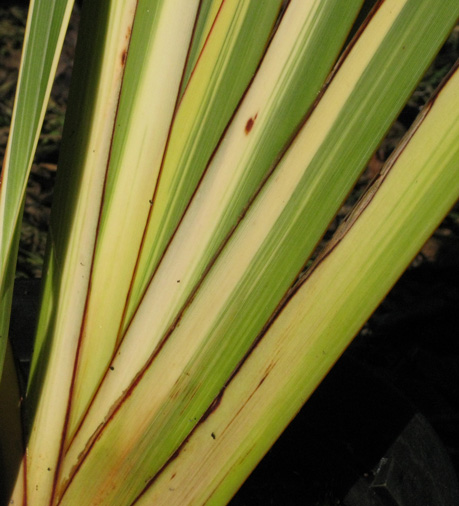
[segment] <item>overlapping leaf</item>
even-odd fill
[[[125,392],[104,424],[105,410],[90,412],[69,450],[64,475],[69,475],[79,455],[83,456],[81,465],[63,496],[63,503],[72,503],[75,494],[84,488],[90,496],[110,502],[116,497],[123,502],[131,502],[144,482],[158,471],[200,418],[248,349],[303,265],[368,159],[451,28],[457,14],[457,6],[451,3],[432,13],[429,2],[382,2],[346,57],[308,121],[265,184],[182,315],[166,333],[154,334],[157,319],[148,292],[128,331],[108,378],[122,376],[133,355],[123,356],[123,344],[138,336],[147,336],[158,346],[131,384],[123,384]],[[117,470],[94,479],[95,468],[103,457],[109,455],[108,460],[121,462]],[[114,487],[126,475],[136,478],[114,492]],[[172,269],[168,282],[175,285],[182,281]],[[142,466],[133,456],[142,455]]]
[[[73,5],[73,0],[32,0],[27,24],[15,103],[9,137],[0,177],[0,372],[1,372],[8,334],[8,329],[21,220],[27,180],[29,175],[52,84],[64,38]]]
[[[439,219],[457,194],[457,119],[451,110],[445,131],[431,133],[447,103],[457,103],[457,76],[450,82],[407,147],[401,149],[347,230],[266,332],[266,324],[277,310],[342,202],[459,15],[457,1],[446,0],[433,7],[430,0],[380,0],[327,81],[326,79],[363,1],[317,0],[277,0],[262,10],[256,0],[118,1],[85,3],[73,88],[66,122],[50,236],[44,293],[27,402],[32,429],[22,470],[27,474],[26,491],[20,478],[13,500],[34,504],[180,504],[223,503],[229,497],[293,415],[289,403],[298,408]],[[180,486],[177,503],[172,502],[165,483],[173,478]],[[359,254],[352,251],[355,240],[375,241]],[[306,363],[312,374],[300,384],[297,376]],[[241,369],[237,369],[261,334],[263,338]],[[448,192],[441,205],[429,188]],[[431,210],[416,219],[422,198]],[[388,261],[394,275],[380,283]],[[173,458],[181,447],[194,456]],[[189,476],[198,476],[203,487],[190,485]],[[205,412],[222,400],[221,405],[206,419]],[[319,348],[326,351],[326,360],[316,361]],[[411,171],[419,152],[419,172]],[[312,304],[310,294],[322,294]],[[313,336],[304,344],[303,333]],[[326,292],[334,281],[337,290]]]
[[[52,213],[45,271],[45,282],[27,396],[27,406],[30,429],[27,455],[24,459],[27,475],[27,498],[31,503],[46,504],[51,498],[61,443],[59,435],[64,429],[82,316],[84,311],[90,269],[108,157],[124,65],[120,65],[128,40],[118,34],[126,34],[132,24],[136,1],[132,2],[93,3],[93,10],[82,13],[88,28],[85,37],[79,37],[79,55],[74,64],[74,84],[70,92],[71,97],[68,109],[59,164],[59,175],[53,203],[57,211]]]
[[[215,407],[203,420],[177,454],[151,483],[135,505],[159,504],[225,504],[319,383],[359,329],[451,207],[459,197],[459,70],[455,71],[440,93],[432,101],[350,217],[304,279],[299,282],[296,291],[261,337],[256,347],[216,400]]]

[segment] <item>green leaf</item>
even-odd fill
[[[256,70],[266,47],[281,6],[282,0],[273,0],[260,9],[257,0],[231,0],[223,3],[193,73],[181,99],[173,124],[158,183],[154,193],[133,280],[130,291],[126,319],[130,320],[160,259],[190,200],[225,128]]]
[[[189,106],[194,107],[195,95],[192,80],[185,94],[174,125],[170,142],[162,170],[162,178],[156,193],[135,271],[122,331],[124,333],[155,271],[173,232],[177,227],[198,180],[205,169],[208,174],[200,186],[204,185],[218,173],[219,190],[198,188],[194,201],[202,200],[201,194],[210,191],[214,193],[213,208],[205,210],[206,217],[201,215],[189,237],[195,237],[184,246],[187,251],[198,246],[203,257],[201,261],[201,273],[230,229],[235,225],[247,202],[260,184],[291,137],[316,97],[342,46],[361,2],[357,0],[340,6],[334,1],[316,2],[292,2],[289,7],[261,65],[218,149],[207,167],[214,144],[208,144],[209,132],[221,132],[224,123],[216,124],[215,118],[229,120],[229,115],[224,116],[220,110],[215,110],[209,122],[210,128],[193,135],[183,151],[174,143],[176,131],[179,143],[183,136],[182,120],[196,115]],[[239,75],[246,62],[236,59],[243,47],[249,46],[252,37],[261,38],[249,28],[235,47],[233,61],[229,61],[226,72]],[[232,80],[227,80],[229,85],[222,89],[225,103],[229,96],[229,89],[233,88]],[[255,21],[251,15],[249,26],[261,24],[263,20]],[[202,119],[197,116],[196,126],[201,129]],[[194,77],[200,78],[198,65]],[[204,51],[201,63],[206,64]],[[207,45],[213,43],[211,34]],[[255,14],[260,9],[255,5]]]
[[[2,368],[6,347],[12,296],[12,285],[14,277],[26,184],[31,167],[64,38],[73,5],[73,0],[31,0],[25,38],[10,132],[0,179],[0,362],[0,373]]]
[[[90,283],[85,289],[85,308],[77,327],[80,334],[78,354],[72,391],[72,402],[68,429],[73,432],[92,397],[111,359],[117,344],[118,330],[149,211],[172,121],[175,113],[177,97],[199,2],[195,0],[186,2],[186,8],[179,2],[148,0],[137,7],[122,86],[109,153],[109,161],[104,184],[103,200],[93,216],[97,222],[95,241],[91,247]],[[158,68],[164,69],[158,80]],[[107,306],[107,293],[112,294]],[[121,36],[114,30],[114,38]],[[107,262],[108,256],[116,261]]]
[[[156,474],[187,436],[245,355],[306,261],[369,158],[457,19],[459,8],[455,2],[446,2],[433,12],[430,2],[387,0],[380,4],[366,28],[352,46],[310,117],[260,191],[192,299],[167,332],[157,328],[157,318],[151,302],[168,287],[163,282],[154,288],[154,280],[140,306],[112,365],[113,371],[107,377],[127,377],[125,371],[133,357],[133,348],[139,354],[139,336],[148,338],[153,346],[149,360],[121,390],[113,389],[114,401],[121,395],[106,419],[107,410],[97,411],[97,402],[93,404],[66,456],[63,475],[72,479],[63,489],[63,504],[74,502],[84,491],[92,500],[130,502],[140,493],[145,482]],[[105,472],[100,470],[104,458],[116,465]],[[174,287],[181,278],[171,275],[168,281]],[[122,476],[130,476],[129,481],[122,481]],[[77,473],[71,468],[78,464]]]
[[[302,279],[243,364],[214,402],[214,406],[168,464],[154,479],[136,504],[174,505],[187,504],[225,504],[231,497],[321,381],[353,337],[459,197],[458,165],[459,161],[459,72],[456,66],[456,71],[429,105],[348,220],[337,232],[330,245]]]
[[[130,33],[137,1],[126,2],[89,2],[83,10],[81,24],[86,27],[84,37],[79,37],[59,162],[58,179],[54,196],[54,205],[58,212],[52,212],[45,273],[45,282],[27,394],[28,427],[30,432],[26,462],[27,472],[27,497],[30,502],[48,503],[53,493],[54,478],[61,446],[61,435],[64,428],[85,303],[105,177],[124,66],[123,56],[130,40],[124,36]]]
[[[309,4],[298,2],[291,4],[253,83],[244,100],[220,148],[214,159],[199,189],[178,232],[156,274],[148,296],[143,306],[149,314],[150,329],[146,332],[141,328],[131,336],[139,335],[121,346],[122,362],[115,364],[117,375],[107,373],[91,407],[89,429],[80,430],[79,438],[88,437],[141,368],[188,298],[227,233],[234,227],[248,200],[269,170],[271,165],[320,91],[320,87],[335,59],[351,25],[360,2],[338,10],[336,0],[325,2],[319,1]],[[245,130],[248,116],[259,109],[261,115],[248,136]],[[322,42],[330,30],[337,36],[328,38],[328,45]],[[323,52],[318,56],[319,46]],[[69,439],[74,435],[71,429]]]
[[[159,20],[158,40],[148,39],[153,57],[148,60],[136,55],[142,50],[145,31],[151,25],[145,8],[137,14],[114,137],[91,278],[91,287],[86,308],[70,425],[70,435],[76,429],[104,374],[121,337],[120,329],[128,295],[138,292],[133,276],[136,268],[142,282],[147,274],[139,250],[144,243],[146,252],[150,251],[150,241],[155,237],[156,248],[152,252],[154,263],[162,252],[222,133],[255,70],[263,52],[279,10],[280,0],[270,2],[269,7],[261,10],[255,0],[227,0],[220,11],[199,61],[182,98],[174,111],[198,3],[188,3],[187,11],[179,4],[166,3],[155,19]],[[158,69],[176,69],[175,78],[163,76],[158,80]],[[110,308],[106,306],[106,292],[111,294]],[[114,256],[117,262],[106,262],[107,256]],[[97,344],[91,337],[98,334]],[[255,36],[249,45],[249,35]]]
[[[183,80],[181,85],[180,96],[182,96],[197,62],[210,31],[219,11],[220,10],[224,0],[202,0],[200,6],[199,13],[194,31],[192,42],[190,48]]]

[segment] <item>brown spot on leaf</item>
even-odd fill
[[[125,50],[122,52],[121,59],[121,63],[124,67],[126,61],[127,55],[127,50]]]
[[[248,134],[251,130],[257,117],[257,114],[254,115],[256,116],[249,118],[249,119],[246,124],[245,129],[245,133]]]

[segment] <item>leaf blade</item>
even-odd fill
[[[15,268],[26,185],[36,147],[60,53],[74,0],[52,0],[48,2],[33,0],[30,5],[11,126],[0,178],[0,278],[0,372],[2,367],[7,340],[12,293],[12,284]]]
[[[412,138],[407,138],[358,207],[350,223],[337,232],[334,245],[318,261],[297,291],[283,308],[240,369],[221,393],[215,408],[202,422],[184,445],[176,458],[171,461],[136,503],[140,506],[151,501],[161,505],[166,500],[178,503],[185,497],[189,504],[220,504],[230,499],[245,478],[320,382],[355,334],[459,196],[457,169],[459,150],[457,146],[458,127],[459,72],[455,73],[428,112],[421,119]],[[174,494],[167,493],[166,487],[174,489]],[[211,432],[215,434],[215,441],[208,436]],[[373,285],[368,289],[368,275]]]
[[[431,12],[427,1],[418,12],[419,2],[408,1],[403,6],[387,0],[354,47],[304,128],[253,204],[207,278],[171,336],[163,342],[157,356],[135,379],[124,400],[110,415],[106,427],[91,440],[91,448],[62,499],[69,500],[94,472],[94,467],[107,452],[112,460],[122,456],[124,471],[117,469],[120,475],[102,477],[90,492],[110,501],[113,486],[120,481],[121,474],[138,476],[142,471],[125,455],[135,447],[151,464],[151,477],[188,433],[213,399],[210,392],[217,393],[250,345],[250,339],[242,344],[242,335],[257,335],[282,296],[305,260],[305,250],[311,251],[359,172],[395,116],[435,51],[432,47],[439,34],[433,33],[427,42],[433,14],[442,34],[437,40],[439,45],[455,21],[459,9],[452,1],[443,12]],[[309,244],[298,238],[305,232],[305,216],[317,209],[317,201],[322,199],[330,203],[315,230],[307,230]],[[347,177],[333,171],[342,152],[337,148],[351,144],[355,138],[363,138],[365,145],[356,155],[345,151]],[[284,262],[286,250],[292,263],[286,280],[278,279],[279,262]],[[399,72],[408,74],[399,83],[398,94],[386,87],[386,79],[395,79]],[[380,118],[376,113],[372,104],[383,95],[386,105],[385,114]],[[406,54],[403,44],[404,36],[413,41],[412,55]],[[294,240],[299,243],[303,256],[286,248]],[[389,57],[396,58],[397,64],[387,69],[383,64]],[[119,441],[122,433],[126,446],[113,448],[112,440]],[[417,61],[415,73],[408,72],[414,53]],[[330,193],[331,174],[335,176],[334,183],[342,182]],[[383,76],[375,74],[375,67],[392,73]],[[147,333],[152,321],[145,320],[142,331]],[[127,426],[137,421],[137,428],[128,434]],[[267,262],[273,276],[264,276]],[[294,235],[289,234],[295,220],[298,224]],[[337,98],[342,104],[342,109],[335,111]],[[422,42],[429,46],[431,53],[425,52]],[[268,221],[277,224],[272,233]],[[227,274],[245,273],[233,279]],[[199,387],[203,382],[208,390],[204,393]],[[284,169],[292,175],[283,180]],[[153,384],[157,398],[151,400]],[[129,420],[129,412],[134,413],[136,420]],[[263,253],[258,254],[258,244],[262,244]],[[368,134],[370,119],[375,122]],[[349,112],[359,110],[358,117]],[[298,171],[286,168],[296,166]],[[279,281],[279,288],[272,287]],[[398,38],[394,36],[394,24]]]

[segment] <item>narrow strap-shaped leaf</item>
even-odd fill
[[[247,212],[175,328],[139,374],[83,454],[78,468],[62,498],[62,504],[72,504],[83,489],[93,500],[131,502],[134,493],[149,476],[154,476],[192,429],[249,348],[299,271],[374,150],[457,18],[459,7],[455,1],[444,2],[432,11],[430,2],[388,0],[380,3],[377,11],[343,63],[311,116]],[[139,311],[129,331],[147,335],[152,325],[151,315]],[[100,471],[103,458],[120,463],[105,473]],[[76,444],[71,462],[75,463],[82,448]],[[134,477],[118,487],[124,476]]]
[[[290,5],[258,72],[203,180],[176,236],[170,246],[154,278],[143,307],[148,308],[152,324],[147,333],[141,332],[142,337],[123,342],[114,365],[119,372],[115,375],[108,371],[91,407],[91,419],[88,438],[100,421],[143,366],[193,290],[226,234],[235,226],[248,201],[291,136],[315,99],[326,76],[333,64],[360,5],[360,1],[344,6],[335,0],[320,0],[306,4],[301,0],[294,0]],[[249,135],[246,131],[247,118],[255,115],[259,116]],[[316,57],[320,49],[322,58]],[[330,31],[335,37],[327,37]]]
[[[1,373],[3,366],[4,359],[8,342],[9,326],[12,303],[15,276],[17,260],[17,255],[21,232],[21,224],[19,220],[14,230],[10,249],[8,254],[1,260],[5,262],[4,269],[4,273],[0,287],[0,382],[1,380]],[[25,199],[23,199],[20,209],[19,217],[22,216]]]
[[[158,26],[158,38],[151,37],[148,46],[152,56],[141,62],[135,58],[137,29],[136,24],[124,81],[118,122],[121,126],[115,132],[111,160],[85,318],[70,426],[70,435],[74,432],[87,408],[114,353],[128,293],[135,290],[132,279],[143,242],[145,251],[161,252],[167,241],[167,233],[178,220],[227,123],[246,88],[262,55],[279,10],[280,0],[271,1],[263,10],[255,0],[225,0],[195,71],[175,113],[172,127],[171,120],[193,28],[198,2],[188,2],[185,10],[182,2],[165,2],[154,18]],[[158,78],[158,68],[172,75]],[[144,234],[148,220],[154,234]],[[255,30],[255,41],[249,45],[247,38]],[[138,11],[138,20],[148,19],[145,13]],[[111,294],[110,306],[105,305],[107,291]],[[116,257],[116,262],[106,262],[107,256]],[[144,268],[140,266],[137,272],[145,277]],[[150,240],[156,237],[155,246],[151,247]],[[152,24],[144,20],[145,30]],[[176,69],[175,84],[171,69]],[[143,70],[143,75],[138,72],[139,65]]]
[[[124,67],[124,60],[137,1],[132,0],[124,2],[86,2],[83,9],[80,24],[85,36],[78,39],[75,61],[59,162],[45,269],[45,282],[26,401],[30,432],[25,460],[27,476],[27,497],[31,504],[48,504],[52,497],[62,439],[65,428],[67,410],[84,309],[109,153]],[[119,37],[120,32],[128,36]]]
[[[199,14],[193,36],[183,80],[181,85],[180,96],[182,96],[191,75],[210,31],[224,0],[202,0],[201,2]]]
[[[39,136],[58,61],[74,0],[32,0],[30,4],[22,57],[9,137],[0,178],[0,373],[6,348],[12,293],[12,282],[15,270],[21,218],[26,186]]]
[[[130,293],[130,297],[126,320],[130,320],[147,285],[206,167],[219,139],[258,66],[279,13],[282,0],[272,0],[261,9],[258,0],[225,0],[215,22],[194,72],[183,95],[174,121],[157,188],[152,199],[152,206],[142,244]]]
[[[337,233],[330,247],[312,268],[302,285],[276,318],[242,366],[216,400],[214,406],[170,462],[153,481],[135,505],[225,505],[314,390],[364,323],[459,196],[459,71],[455,71],[443,89],[428,106],[413,130],[407,136],[345,225]]]
[[[87,407],[113,355],[117,342],[118,331],[151,204],[151,200],[156,184],[176,105],[179,88],[199,4],[198,0],[181,1],[149,0],[138,4],[132,36],[110,153],[110,161],[105,186],[103,205],[98,226],[93,265],[91,269],[91,279],[82,327],[78,361],[72,395],[72,406],[69,425],[70,434],[74,431]],[[107,293],[111,295],[107,305]],[[113,262],[107,262],[107,258],[112,258]]]
[[[157,307],[161,315],[156,322],[165,321],[169,325],[177,311],[184,303],[228,233],[236,224],[248,202],[286,146],[319,93],[324,80],[335,61],[356,14],[360,1],[343,4],[335,1],[324,1],[306,2],[292,0],[253,82],[224,137],[207,170],[206,175],[196,193],[153,279],[155,286],[162,286],[161,300]],[[173,286],[160,280],[169,276],[172,271],[179,282]],[[148,237],[144,245],[144,252],[153,251],[154,246],[147,248]],[[143,279],[139,295],[143,293],[147,279]],[[125,329],[129,320],[129,312],[126,316]],[[144,254],[140,259],[139,264],[146,259]]]

